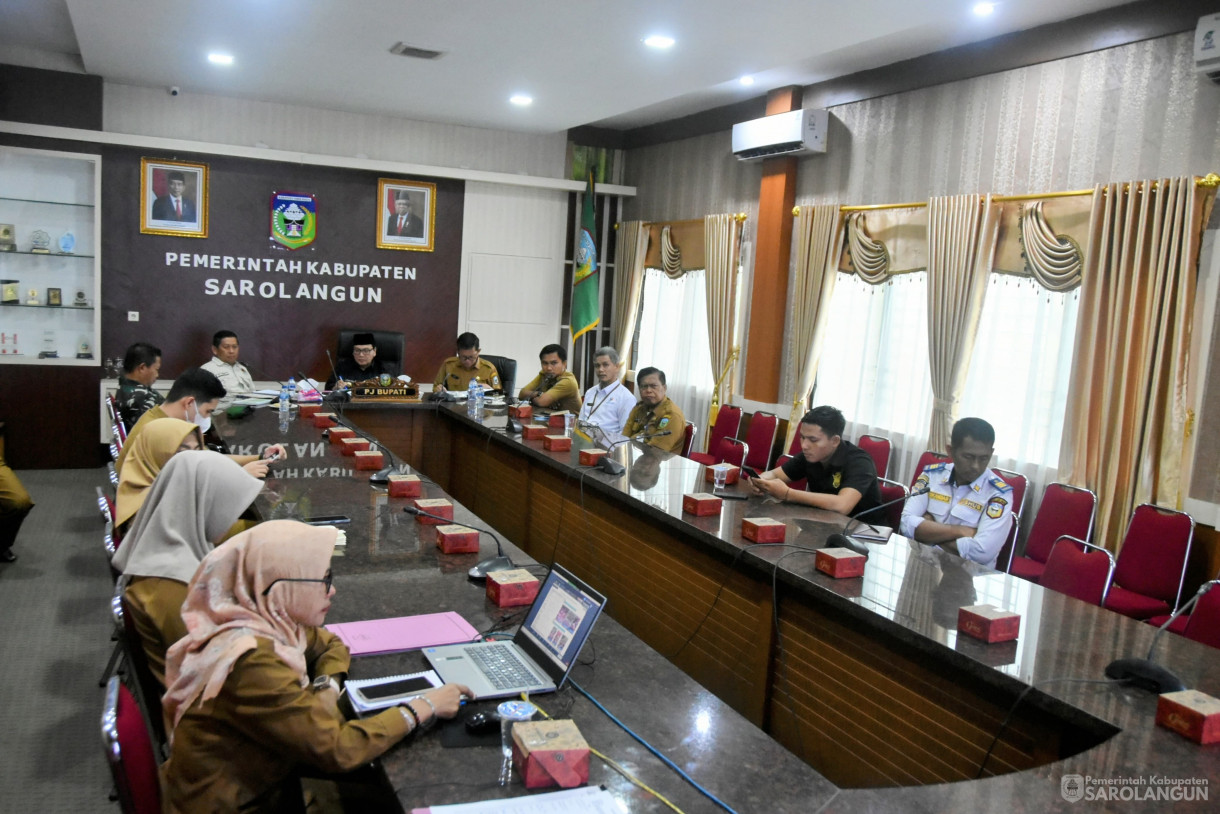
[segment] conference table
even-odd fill
[[[515,563],[561,563],[610,599],[573,676],[574,681],[736,811],[985,810],[1066,810],[1072,806],[1061,784],[1076,774],[1092,798],[1127,783],[1125,806],[1160,805],[1146,796],[1173,793],[1192,801],[1218,776],[1216,753],[1155,725],[1155,695],[1103,680],[1104,665],[1116,657],[1144,654],[1155,632],[1151,627],[895,535],[885,544],[872,544],[864,577],[837,581],[813,569],[815,553],[847,520],[838,514],[763,499],[725,500],[720,515],[699,518],[682,511],[682,495],[711,489],[704,466],[630,442],[610,453],[626,467],[621,476],[578,465],[579,450],[594,445],[577,434],[569,451],[552,451],[507,430],[503,410],[471,418],[462,404],[357,402],[343,406],[340,420],[380,442],[398,468],[425,478],[425,496],[453,500],[456,521],[495,529]],[[265,518],[350,514],[346,554],[337,560],[332,622],[455,609],[480,630],[513,622],[511,610],[494,608],[464,571],[496,550],[485,534],[480,554],[443,555],[435,548],[435,530],[401,512],[411,499],[390,498],[305,419],[279,423],[269,409],[240,421],[217,419],[218,430],[238,453],[283,441],[291,459],[275,466],[259,506]],[[522,786],[497,786],[498,749],[447,748],[434,733],[387,753],[380,762],[405,808],[525,793]],[[536,701],[575,720],[591,746],[617,761],[687,812],[715,807],[570,688]],[[1220,696],[1220,652],[1168,634],[1157,643],[1157,659],[1193,688]],[[985,602],[1022,616],[1017,641],[986,645],[956,632],[957,608]],[[596,759],[589,782],[606,786],[630,812],[669,809]],[[353,660],[353,677],[422,670],[422,656],[411,653]],[[752,545],[740,532],[745,517],[780,520],[787,531],[783,546]]]

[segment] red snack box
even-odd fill
[[[589,747],[573,721],[568,719],[519,722],[514,724],[512,730],[514,764],[527,789],[553,787],[574,788],[588,783],[589,763]]]
[[[567,451],[571,449],[571,437],[560,435],[547,435],[542,438],[544,448],[551,451]]]
[[[726,485],[732,485],[738,482],[740,475],[740,469],[735,466],[729,466],[727,470]],[[714,483],[714,466],[705,468],[705,473],[704,480],[709,483]]]
[[[511,569],[487,574],[486,591],[487,598],[498,607],[510,607],[530,605],[534,601],[540,587],[540,581],[524,569]]]
[[[299,404],[299,417],[304,418],[318,414],[321,410],[321,405],[316,403],[312,404]]]
[[[762,517],[758,518],[744,518],[742,522],[742,534],[745,539],[752,542],[763,543],[784,542],[786,534],[786,526],[783,522],[769,518]]]
[[[441,520],[416,515],[416,521],[422,524],[431,525],[443,525],[453,520],[453,506],[451,502],[445,499],[416,499],[415,504],[416,508],[445,518]]]
[[[337,422],[333,413],[325,412],[315,412],[312,416],[314,428],[327,428],[336,426]]]
[[[571,413],[565,412],[551,414],[548,419],[548,426],[551,428],[557,428],[561,429],[565,427],[565,417]]]
[[[1220,742],[1220,699],[1195,690],[1189,689],[1160,695],[1158,701],[1156,723],[1200,744],[1205,745]]]
[[[367,439],[359,437],[350,437],[342,439],[340,446],[340,451],[343,456],[352,456],[358,451],[369,450],[370,444]]]
[[[533,419],[533,408],[531,404],[525,403],[515,405],[509,409],[509,415],[521,421],[528,421]]]
[[[1019,638],[1020,614],[1002,610],[988,604],[959,607],[958,620],[958,632],[988,643],[1009,641]]]
[[[340,445],[345,438],[351,438],[356,436],[355,432],[348,428],[334,426],[330,428],[328,437],[331,445]]]
[[[362,450],[356,450],[354,456],[356,465],[355,470],[380,470],[385,466],[382,452],[378,451]]]
[[[538,424],[523,425],[522,437],[526,440],[540,440],[544,438],[551,432],[549,426]]]
[[[707,493],[691,493],[683,495],[683,512],[692,514],[696,516],[711,516],[721,514],[723,499]]]
[[[469,553],[477,553],[479,549],[479,532],[460,525],[452,524],[438,525],[437,532],[437,546],[444,554]]]
[[[606,450],[587,448],[579,451],[579,464],[583,466],[594,466],[607,454]]]
[[[419,497],[422,493],[422,481],[418,476],[405,474],[391,474],[388,479],[388,494],[392,497]]]
[[[823,572],[836,579],[859,577],[863,574],[867,557],[849,549],[836,547],[817,550],[815,564],[816,570]]]

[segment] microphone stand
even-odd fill
[[[1145,658],[1124,658],[1113,661],[1103,670],[1106,677],[1122,682],[1129,683],[1157,694],[1184,690],[1186,687],[1178,677],[1167,669],[1153,662],[1152,658],[1155,647],[1160,637],[1174,621],[1193,607],[1203,595],[1220,583],[1220,580],[1212,580],[1203,584],[1191,599],[1171,615],[1165,623],[1155,633]]]
[[[873,513],[907,499],[925,494],[930,490],[927,486],[906,495],[886,502],[865,511],[856,516],[849,518],[842,531],[829,535],[826,542],[826,547],[839,547],[846,548],[867,557],[869,556],[869,550],[865,545],[851,538],[848,534],[853,525],[860,522],[860,517]]]
[[[633,441],[644,441],[673,434],[669,429],[665,431],[647,435],[639,434],[630,438],[624,438],[611,444],[607,449],[607,453],[598,462],[597,467],[607,474],[614,475],[622,475],[626,470],[625,465],[610,457],[613,450],[623,444]]]
[[[403,511],[408,514],[440,520],[469,528],[490,535],[495,542],[497,549],[497,556],[483,560],[478,563],[468,571],[468,576],[475,580],[485,579],[488,573],[512,569],[516,567],[504,552],[499,537],[489,529],[458,522],[452,519],[425,511],[413,506],[404,506]]]

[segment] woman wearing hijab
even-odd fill
[[[245,508],[249,506],[262,488],[262,481],[246,473],[239,465],[224,455],[206,450],[172,457],[153,483],[131,529],[112,559],[112,566],[131,578],[125,593],[125,604],[141,639],[151,672],[164,685],[165,651],[187,632],[180,613],[189,583],[201,561],[223,538]]]
[[[221,811],[274,812],[303,810],[296,770],[308,765],[328,772],[347,772],[375,758],[416,729],[425,728],[437,718],[453,718],[468,687],[447,685],[361,720],[347,721],[338,708],[338,682],[349,669],[350,654],[340,639],[322,628],[334,592],[329,565],[338,532],[332,527],[315,527],[292,520],[273,520],[235,536],[205,557],[192,581],[182,612],[189,634],[169,649],[167,668],[168,689],[162,703],[172,745],[171,756],[162,768],[165,811],[180,814]]]
[[[204,449],[201,431],[194,423],[172,418],[164,418],[149,423],[147,429],[132,441],[132,446],[121,474],[117,490],[115,527],[120,535],[125,534],[132,519],[143,504],[156,477],[172,457],[179,451]]]

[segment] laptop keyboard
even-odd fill
[[[517,687],[537,686],[539,681],[520,661],[513,650],[505,644],[491,646],[485,645],[466,648],[465,652],[484,673],[497,690],[502,690]]]

